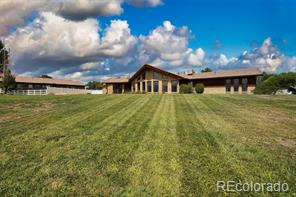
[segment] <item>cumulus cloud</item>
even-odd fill
[[[11,48],[14,62],[19,65],[16,69],[20,72],[27,70],[29,66],[35,66],[35,70],[42,66],[48,69],[56,69],[54,65],[61,66],[59,65],[67,66],[74,63],[72,62],[83,63],[94,56],[98,51],[99,46],[98,21],[94,19],[88,19],[84,21],[75,22],[64,19],[51,13],[46,12],[41,14],[39,18],[35,19],[33,23],[23,28],[20,28],[5,40],[7,45]],[[45,65],[50,63],[51,67],[47,65]]]
[[[50,9],[56,13],[68,19],[77,20],[82,20],[90,17],[105,16],[118,15],[122,13],[123,11],[121,5],[123,1],[121,0],[101,0],[97,1],[91,0],[64,0],[62,1],[55,1],[50,5]]]
[[[34,10],[38,10],[46,1],[42,0],[32,1],[29,2],[21,0],[8,1],[4,0],[5,1],[0,1],[0,11],[1,15],[0,20],[0,36],[3,35],[7,35],[9,32],[9,28],[13,26],[17,26],[24,25],[25,23],[24,18],[30,15],[31,15]]]
[[[222,66],[220,67],[227,65],[231,63],[235,63],[238,59],[234,57],[230,58],[229,58],[224,54],[220,54],[217,58],[213,58],[215,59],[213,62],[213,64],[217,66]]]
[[[168,65],[172,66],[191,65],[201,65],[205,55],[204,51],[202,49],[198,49],[194,51],[188,47],[189,38],[191,33],[189,29],[185,26],[178,28],[173,25],[170,21],[164,21],[162,26],[158,27],[152,31],[146,36],[140,36],[140,40],[142,44],[140,52],[141,57],[139,58],[146,62],[150,62],[156,64],[154,65],[163,66]]]
[[[251,51],[246,51],[238,58],[238,62],[237,63],[245,64],[246,66],[257,67],[266,72],[273,73],[271,72],[276,72],[277,69],[283,64],[284,60],[284,56],[272,43],[272,41],[270,37],[265,40],[264,41],[260,47],[255,49]]]
[[[123,0],[60,0],[49,1],[47,0],[34,0],[30,1],[22,0],[15,0],[11,1],[7,0],[2,0],[4,1],[0,1],[0,11],[1,15],[0,22],[0,36],[4,36],[9,34],[9,29],[12,27],[17,27],[25,25],[25,19],[31,16],[35,12],[35,16],[42,12],[51,12],[55,14],[71,20],[84,20],[90,18],[94,18],[102,16],[106,16],[119,15],[123,12],[122,4],[127,1]],[[161,0],[127,0],[128,3],[135,6],[147,6],[154,7],[161,4]]]
[[[103,54],[107,56],[118,57],[124,56],[126,54],[135,47],[135,46],[137,42],[137,38],[136,37],[131,35],[131,31],[127,22],[127,21],[116,20],[112,20],[110,26],[106,28],[104,35],[102,39],[102,42],[100,47]]]
[[[113,20],[110,25],[103,31],[99,30],[99,25],[97,19],[89,19],[82,21],[74,21],[68,20],[49,12],[43,13],[30,24],[23,28],[20,28],[5,40],[7,46],[11,48],[13,54],[12,59],[15,65],[13,68],[18,73],[23,73],[29,70],[34,70],[34,75],[52,72],[59,69],[66,73],[75,72],[81,70],[99,70],[107,72],[112,68],[113,72],[123,69],[133,63],[136,64],[137,59],[135,55],[137,52],[137,38],[132,35],[127,21]],[[102,37],[99,36],[102,31]]]
[[[263,43],[259,47],[249,51],[245,51],[238,57],[227,58],[227,55],[222,54],[217,58],[213,58],[212,64],[219,66],[232,68],[251,67],[255,67],[259,68],[263,71],[269,73],[273,73],[279,71],[291,71],[295,70],[296,66],[296,57],[287,57],[283,54],[280,51],[272,42],[272,40],[269,36],[269,38],[265,39]]]

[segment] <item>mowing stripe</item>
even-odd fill
[[[171,196],[177,196],[179,192],[180,183],[179,179],[180,175],[180,167],[178,159],[178,155],[179,147],[177,142],[175,125],[176,121],[173,97],[166,95],[162,95],[156,111],[150,124],[145,133],[146,133],[135,155],[133,164],[128,170],[131,175],[131,181],[128,187],[129,195],[135,196],[150,195],[156,194],[160,196],[164,195]]]

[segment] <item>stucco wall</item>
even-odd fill
[[[204,90],[204,94],[224,94],[226,93],[226,89],[225,86],[208,86],[208,87],[206,86]],[[241,94],[243,93],[252,94],[252,92],[255,88],[255,85],[248,85],[248,91],[246,92],[242,92],[242,88],[240,84],[239,89],[239,91],[238,92],[234,92],[233,89],[233,85],[231,88],[231,92],[228,93],[233,94]]]

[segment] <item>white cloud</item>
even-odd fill
[[[131,35],[131,32],[128,24],[127,21],[116,20],[112,20],[110,26],[106,28],[104,35],[102,39],[102,43],[100,47],[103,54],[107,56],[118,57],[124,56],[125,55],[131,50],[134,48],[137,42],[137,38]]]
[[[242,54],[239,58],[237,63],[241,63],[242,64],[246,63],[250,66],[253,67],[257,67],[261,69],[263,71],[270,73],[276,72],[279,67],[281,67],[285,60],[284,61],[285,58],[283,54],[273,45],[272,40],[270,37],[266,39],[265,39],[261,46],[258,48],[251,51],[247,51]]]
[[[101,68],[103,64],[103,62],[87,62],[89,63],[85,63],[81,65],[80,64],[80,68],[83,70],[90,70],[101,69]]]
[[[97,70],[108,72],[117,72],[121,69],[129,69],[130,65],[136,61],[135,55],[137,47],[137,38],[131,34],[127,21],[115,20],[103,31],[103,35],[101,40],[99,34],[99,25],[97,19],[89,19],[82,21],[74,21],[68,20],[48,12],[43,13],[30,24],[25,27],[19,28],[15,32],[5,39],[6,45],[12,49],[12,59],[15,65],[13,70],[19,73],[23,73],[29,70],[34,70],[33,74],[36,75],[53,72],[56,70],[61,70],[66,74],[80,71]]]
[[[214,65],[221,66],[225,66],[231,63],[233,63],[237,61],[238,59],[233,57],[231,58],[226,58],[228,57],[224,54],[220,54],[218,58],[219,59],[214,60],[213,63]]]
[[[11,1],[7,0],[4,0],[0,1],[0,11],[1,15],[0,20],[0,36],[3,35],[7,35],[9,32],[9,27],[14,26],[24,25],[25,23],[24,18],[30,15],[34,10],[38,10],[47,1],[41,0],[35,0],[27,2],[28,1],[19,0],[15,0]]]
[[[20,28],[14,33],[6,39],[7,45],[11,48],[14,55],[14,60],[17,61],[23,58],[29,58],[33,60],[48,60],[50,59],[59,62],[72,58],[74,60],[95,54],[98,50],[99,44],[98,25],[98,21],[94,19],[89,19],[79,22],[75,22],[64,19],[51,13],[46,12],[41,14],[39,18],[35,19],[33,23],[23,28]]]
[[[197,65],[201,65],[205,55],[204,51],[202,49],[198,49],[194,51],[188,47],[189,38],[191,33],[188,27],[184,26],[179,28],[175,27],[170,21],[164,21],[162,26],[160,26],[153,30],[146,36],[140,36],[140,40],[142,43],[140,54],[140,59],[150,63],[150,62],[160,66],[166,66]]]
[[[9,35],[9,27],[20,26],[25,25],[25,18],[31,16],[34,11],[38,14],[38,13],[43,12],[51,12],[58,15],[62,16],[66,19],[75,20],[84,20],[88,18],[94,18],[102,16],[120,15],[123,11],[122,5],[126,0],[50,0],[52,1],[44,0],[33,0],[29,1],[23,0],[2,0],[0,3],[0,11],[1,15],[0,20],[0,36]],[[161,0],[127,0],[129,4],[137,6],[147,6],[154,7],[161,4]]]
[[[294,62],[294,58],[286,57],[273,45],[271,37],[265,39],[260,47],[250,51],[245,51],[237,58],[228,58],[223,54],[220,55],[219,58],[214,60],[213,63],[214,65],[225,66],[236,68],[243,67],[255,67],[259,68],[263,71],[268,73],[272,73],[276,72],[280,70],[284,71],[291,70],[295,69],[296,62]]]
[[[190,65],[194,65],[201,66],[202,65],[206,54],[205,53],[203,49],[199,48],[194,52],[189,54],[188,61],[188,62]]]

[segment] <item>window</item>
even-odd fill
[[[158,81],[154,81],[153,83],[154,89],[155,94],[156,93],[159,92],[159,82]]]
[[[165,79],[169,79],[169,78],[167,75],[163,75],[162,78]]]
[[[146,91],[146,87],[144,86],[146,86],[145,82],[142,82],[142,91],[145,92]]]
[[[238,92],[239,90],[239,79],[234,79],[234,83],[233,81],[234,85],[233,83],[234,88],[234,92]]]
[[[162,84],[162,91],[163,93],[168,92],[168,81],[163,81]]]
[[[147,85],[148,92],[149,92],[153,91],[150,89],[152,88],[151,85],[151,81],[149,81],[148,80]]]
[[[172,88],[172,92],[177,92],[178,81],[174,80],[173,80],[171,84],[172,86],[171,90]]]
[[[142,80],[145,80],[145,71],[142,75]]]
[[[231,80],[229,79],[227,80],[226,81],[226,92],[230,92],[231,90]]]
[[[247,78],[243,78],[242,81],[242,90],[243,92],[247,92],[248,90],[248,79]]]
[[[161,74],[157,72],[153,72],[153,79],[161,79]]]
[[[141,91],[140,86],[140,82],[138,82],[137,85],[137,92],[140,92]]]

